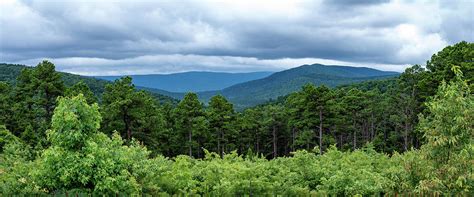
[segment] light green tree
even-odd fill
[[[143,172],[143,169],[147,169],[146,164],[148,160],[149,151],[135,142],[131,142],[129,146],[122,146],[123,142],[118,134],[114,134],[111,139],[104,134],[99,132],[101,118],[97,104],[88,105],[86,100],[82,94],[71,98],[59,98],[58,102],[58,106],[55,110],[52,120],[51,130],[47,132],[49,141],[52,145],[43,152],[41,156],[34,162],[38,165],[36,170],[31,171],[31,175],[35,177],[36,183],[43,191],[50,192],[61,190],[83,190],[100,194],[110,194],[121,193],[132,194],[140,192],[143,188],[139,181],[145,174],[154,172]]]
[[[439,191],[448,194],[473,194],[474,180],[473,172],[474,168],[474,98],[466,82],[461,79],[462,74],[458,67],[453,67],[453,71],[457,74],[456,79],[449,83],[442,82],[435,97],[426,105],[430,113],[426,116],[421,116],[419,126],[427,141],[422,148],[426,154],[426,158],[434,162],[434,170],[432,170],[430,179],[422,181],[422,189],[433,191]]]

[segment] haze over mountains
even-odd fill
[[[266,77],[272,74],[272,72],[260,72],[238,73],[210,72],[198,71],[194,71],[192,72],[188,72],[168,74],[133,75],[131,76],[135,85],[151,88],[159,89],[172,92],[196,92],[220,90],[236,84]],[[96,76],[96,78],[112,81],[123,76]]]

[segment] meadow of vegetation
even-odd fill
[[[305,196],[312,195],[348,195],[435,194],[474,196],[474,98],[472,93],[474,74],[474,43],[460,42],[433,55],[425,66],[415,65],[409,68],[397,78],[356,84],[333,88],[308,84],[296,92],[272,102],[237,112],[226,98],[220,95],[212,97],[207,105],[200,102],[196,94],[190,92],[178,103],[161,103],[149,93],[135,88],[130,77],[125,77],[105,86],[103,94],[97,97],[83,81],[68,87],[51,62],[43,61],[32,69],[23,69],[14,82],[0,82],[0,193],[5,195],[20,194],[87,193],[111,195],[117,194],[250,196],[257,195]]]

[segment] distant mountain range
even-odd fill
[[[272,74],[264,78],[248,81],[225,88],[221,90],[197,92],[200,99],[204,102],[208,102],[211,97],[218,94],[222,95],[232,102],[237,109],[241,109],[261,104],[269,100],[278,98],[280,96],[284,96],[290,93],[300,90],[303,85],[310,83],[317,85],[324,85],[332,87],[373,80],[384,79],[395,77],[400,73],[389,71],[382,71],[370,68],[362,67],[356,67],[332,65],[313,64],[311,65],[305,65],[278,72]],[[154,89],[149,91],[157,91],[157,93],[169,96],[180,100],[185,94]]]
[[[195,92],[208,91],[221,90],[230,86],[241,83],[266,77],[272,74],[272,72],[260,72],[238,73],[208,72],[195,71],[193,72],[188,72],[169,74],[161,74],[139,75],[131,75],[134,85],[140,86],[168,91],[171,92]],[[96,76],[96,78],[112,81],[124,76]]]
[[[140,75],[132,76],[133,80],[137,88],[146,90],[153,93],[156,97],[163,101],[174,99],[181,99],[186,92],[193,90],[213,90],[211,91],[196,91],[203,102],[207,103],[212,96],[220,94],[226,97],[238,109],[254,106],[291,93],[300,90],[302,86],[308,83],[333,87],[366,81],[391,78],[398,76],[397,72],[384,71],[363,67],[355,67],[331,65],[314,64],[310,65],[305,65],[274,73],[266,72],[241,73],[190,72],[165,75]],[[119,76],[93,78],[64,73],[63,78],[66,84],[71,85],[80,80],[84,80],[96,94],[102,92],[105,85],[110,82],[101,79],[113,80],[119,78]],[[21,65],[0,64],[0,80],[14,80],[19,73],[20,69],[26,67]]]

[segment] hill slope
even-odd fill
[[[82,76],[63,72],[59,72],[62,76],[63,81],[66,86],[71,86],[80,81],[82,81],[88,85],[93,93],[100,98],[105,89],[105,85],[111,83],[111,82],[104,80],[98,79],[91,77]],[[32,68],[24,65],[0,63],[0,81],[6,81],[13,84],[16,82],[16,78],[20,73],[23,68]],[[137,86],[137,89],[143,89],[149,92],[153,96],[161,102],[166,102],[177,103],[178,101],[172,97],[166,95],[170,95],[174,94],[165,91],[148,88],[141,87]],[[159,93],[162,92],[163,94]]]
[[[140,86],[174,92],[196,92],[205,91],[220,90],[231,86],[237,84],[266,77],[272,74],[271,72],[261,72],[239,73],[206,72],[183,72],[185,73],[163,74],[139,75],[131,75],[131,76],[135,85]],[[96,76],[96,78],[108,80],[112,81],[123,76]]]
[[[310,83],[317,85],[324,85],[332,87],[365,81],[379,79],[383,79],[393,77],[399,74],[396,72],[391,72],[362,67],[337,66],[331,65],[314,64],[312,65],[305,65],[275,73],[265,78],[251,81],[235,85],[224,89],[220,91],[202,92],[198,93],[201,99],[206,101],[214,95],[221,94],[226,97],[235,104],[237,108],[243,108],[263,103],[271,99],[275,99],[280,96],[283,96],[298,90],[305,84]]]

